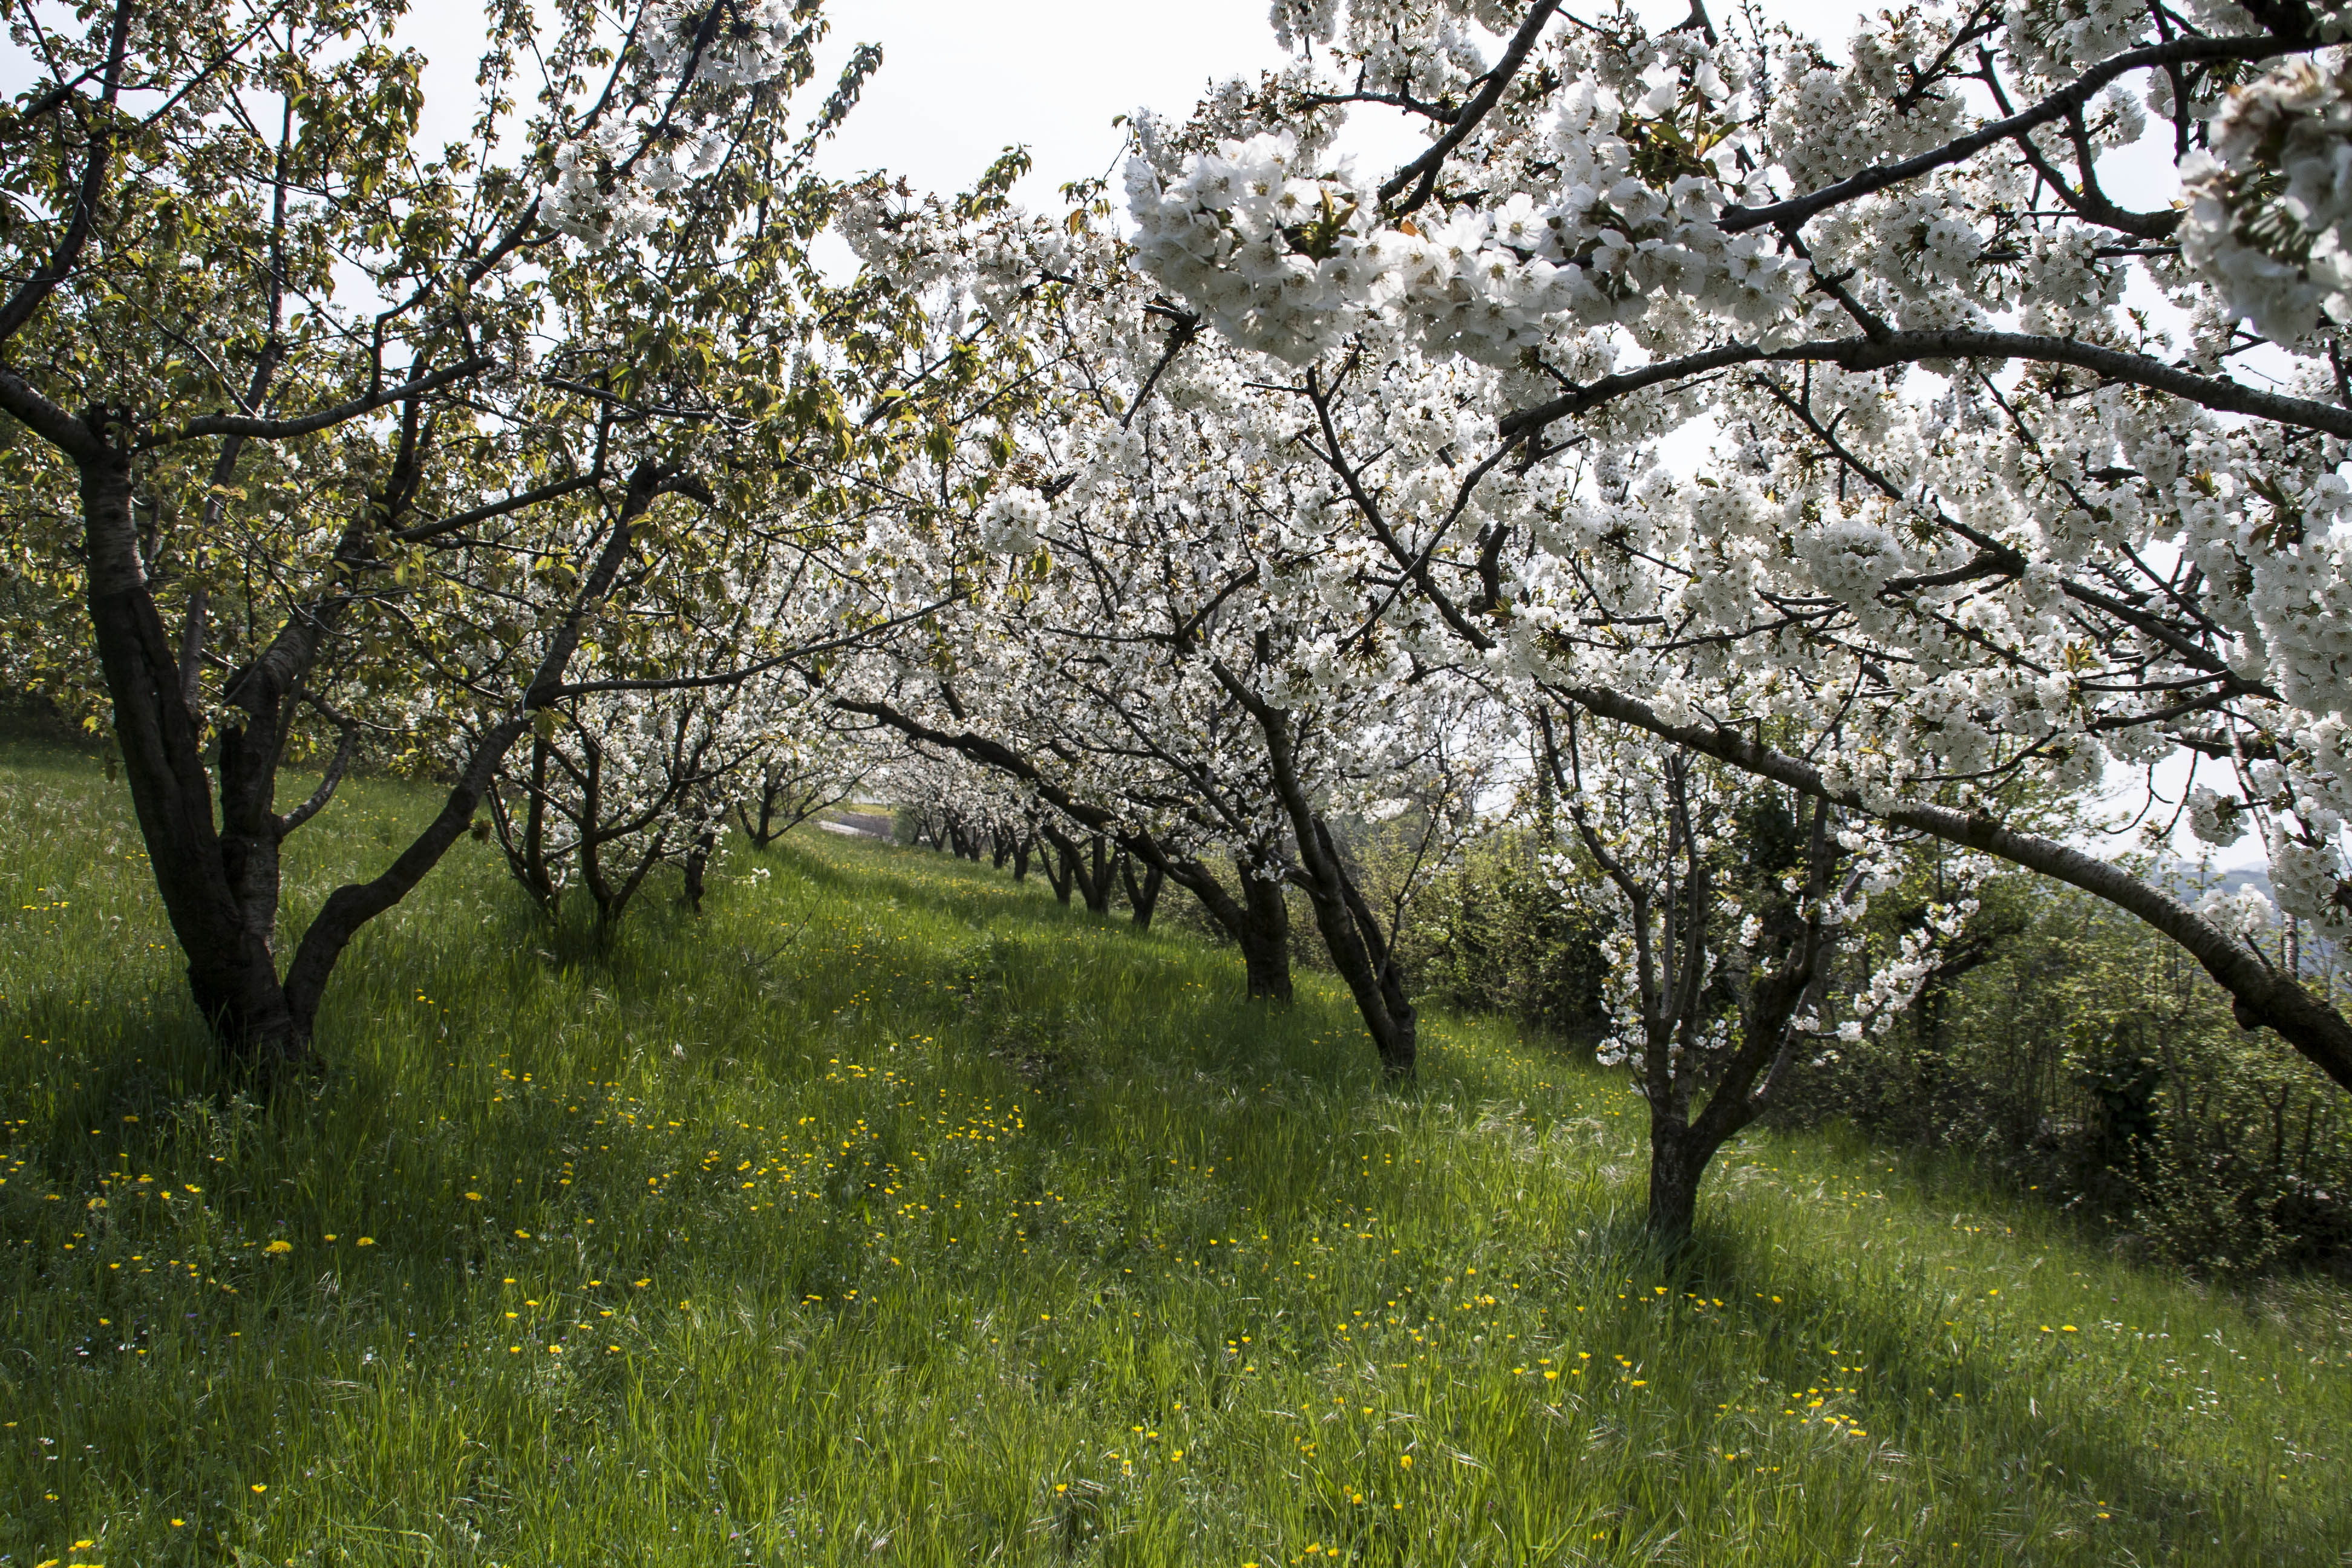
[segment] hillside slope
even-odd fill
[[[891,1563],[2336,1563],[2352,1545],[2342,1445],[2352,1406],[2352,1312],[2316,1285],[2242,1300],[2119,1265],[1942,1168],[1821,1139],[1753,1139],[1729,1151],[1705,1194],[1699,1246],[1668,1267],[1638,1240],[1640,1108],[1619,1081],[1486,1023],[1431,1017],[1420,1086],[1383,1089],[1344,996],[1310,975],[1286,1012],[1244,1004],[1237,963],[1181,936],[1139,937],[945,858],[804,832],[766,860],[739,853],[700,920],[653,906],[609,959],[533,921],[486,847],[469,843],[346,961],[320,1027],[331,1076],[264,1108],[204,1079],[205,1054],[119,793],[86,757],[24,743],[0,750],[0,1026],[14,1041],[0,1088],[0,1563],[667,1564]],[[290,882],[306,906],[431,807],[422,793],[365,781],[294,844]]]

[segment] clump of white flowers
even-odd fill
[[[2238,841],[2245,834],[2247,811],[2242,803],[2233,797],[2222,795],[2207,785],[2192,785],[2189,802],[2189,817],[2193,834],[2201,843],[2223,848]]]
[[[2292,340],[2312,330],[2321,311],[2338,323],[2352,320],[2352,71],[2338,50],[2294,59],[2231,93],[2214,124],[2210,151],[2184,162],[2181,173],[2190,208],[2179,233],[2184,254],[2263,335]]]
[[[2276,911],[2269,898],[2250,884],[2232,891],[2218,888],[2207,891],[2195,906],[2198,913],[2229,933],[2244,940],[2273,928],[2276,922]]]
[[[1297,364],[1315,356],[1370,315],[1392,314],[1432,348],[1496,366],[1509,365],[1559,330],[1638,322],[1659,296],[1685,296],[1741,323],[1766,324],[1795,305],[1802,270],[1769,236],[1725,233],[1715,220],[1741,191],[1735,143],[1723,133],[1748,112],[1736,61],[1671,36],[1658,42],[1631,107],[1609,85],[1585,80],[1564,93],[1545,140],[1555,180],[1542,192],[1517,191],[1488,203],[1429,207],[1393,223],[1381,218],[1379,195],[1346,164],[1318,172],[1310,146],[1286,127],[1182,158],[1138,156],[1126,172],[1139,265],[1239,342]],[[1643,152],[1665,142],[1707,147],[1664,168]]]
[[[647,8],[633,34],[625,65],[633,110],[601,104],[583,128],[553,148],[550,156],[555,177],[540,194],[540,215],[551,227],[593,245],[621,245],[649,233],[660,220],[660,209],[719,166],[729,143],[712,126],[725,105],[793,71],[813,34],[789,0],[664,0]]]
[[[982,547],[995,554],[1025,555],[1039,548],[1040,531],[1051,515],[1048,505],[1034,494],[1024,490],[1003,490],[992,497],[981,511],[979,521]]]

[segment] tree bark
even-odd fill
[[[1158,856],[1169,880],[1194,894],[1209,915],[1243,952],[1246,998],[1287,1003],[1293,999],[1289,948],[1288,908],[1280,881],[1253,876],[1245,858],[1236,856],[1235,865],[1243,897],[1237,900],[1205,865],[1189,858],[1171,858]],[[1146,843],[1139,844],[1139,853],[1149,861],[1159,847]]]
[[[1302,848],[1306,875],[1300,879],[1332,961],[1355,999],[1385,1074],[1393,1080],[1413,1078],[1417,1063],[1417,1019],[1384,932],[1339,858],[1326,824],[1318,816],[1306,818],[1317,846],[1311,856]]]
[[[1106,836],[1098,832],[1091,836],[1086,850],[1091,869],[1082,871],[1080,886],[1090,913],[1099,916],[1107,916],[1113,883],[1106,851]]]
[[[1257,722],[1265,742],[1276,795],[1290,822],[1297,845],[1298,884],[1307,894],[1333,964],[1349,988],[1386,1076],[1393,1080],[1410,1079],[1416,1073],[1417,1020],[1386,932],[1348,871],[1326,823],[1313,809],[1297,769],[1292,712],[1268,701],[1218,659],[1210,667],[1226,690]]]
[[[1280,879],[1257,876],[1237,859],[1236,868],[1243,891],[1241,918],[1234,934],[1242,951],[1245,968],[1246,996],[1288,1004],[1294,997],[1290,962],[1290,910]]]
[[[754,848],[764,852],[778,835],[772,826],[782,788],[772,778],[763,778],[759,793],[759,807],[756,826],[740,803],[736,809],[738,820]]]
[[[278,978],[274,952],[276,845],[267,857],[240,854],[234,872],[215,827],[211,777],[204,765],[201,731],[185,698],[177,659],[146,584],[132,513],[130,461],[105,442],[109,415],[95,409],[87,418],[94,448],[79,465],[92,628],[113,710],[124,772],[166,915],[184,952],[193,997],[226,1057],[267,1079],[310,1056],[307,1020],[297,1020]],[[265,918],[257,919],[239,900],[267,884],[271,894]]]
[[[1686,1238],[1693,1229],[1698,1188],[1714,1150],[1697,1148],[1688,1131],[1670,1125],[1668,1118],[1654,1114],[1652,1121],[1646,1220],[1648,1231],[1664,1240],[1678,1241]]]
[[[706,889],[706,875],[709,862],[716,846],[718,835],[715,829],[707,827],[694,837],[683,861],[684,899],[689,909],[699,914]]]
[[[1041,859],[1046,878],[1059,902],[1066,906],[1069,903],[1076,868],[1075,855],[1064,847],[1066,841],[1047,828],[1043,835],[1048,841]]]
[[[1117,860],[1118,874],[1129,904],[1131,923],[1137,930],[1149,930],[1165,877],[1164,868],[1155,864],[1148,866],[1139,884],[1134,873],[1134,858],[1123,849]]]
[[[1098,831],[1091,835],[1083,846],[1049,824],[1041,830],[1056,853],[1060,865],[1060,876],[1054,880],[1059,900],[1067,904],[1069,889],[1075,887],[1090,914],[1107,915],[1112,882],[1107,853],[1106,836]]]

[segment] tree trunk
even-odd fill
[[[1265,742],[1275,794],[1290,823],[1297,846],[1298,883],[1307,895],[1334,965],[1351,992],[1385,1074],[1391,1080],[1410,1079],[1416,1070],[1418,1025],[1387,934],[1351,878],[1324,820],[1313,810],[1306,783],[1299,774],[1291,712],[1268,701],[1218,659],[1210,666],[1223,687],[1254,717]]]
[[[1164,879],[1164,869],[1157,864],[1148,866],[1140,884],[1134,875],[1134,858],[1122,850],[1116,862],[1131,912],[1131,922],[1137,930],[1149,930]]]
[[[1013,878],[1016,883],[1024,883],[1029,870],[1031,858],[1035,842],[1034,835],[1025,834],[1015,842],[1013,851]]]
[[[494,787],[488,796],[492,820],[513,877],[544,915],[551,921],[559,917],[562,890],[555,885],[546,853],[547,780],[551,748],[544,738],[534,736],[522,820],[517,825],[500,790]]]
[[[1188,858],[1160,857],[1168,879],[1194,894],[1209,915],[1243,952],[1246,997],[1287,1003],[1293,996],[1289,963],[1288,910],[1280,882],[1253,877],[1245,858],[1235,858],[1243,896],[1238,901],[1203,864]],[[1146,854],[1158,855],[1157,847],[1146,838],[1139,841]]]
[[[1349,986],[1386,1076],[1392,1079],[1411,1079],[1417,1066],[1417,1019],[1384,932],[1340,859],[1323,819],[1299,813],[1315,845],[1310,854],[1302,844],[1300,880],[1335,967]]]
[[[202,741],[168,637],[147,587],[137,545],[128,459],[110,448],[80,465],[90,616],[100,663],[113,704],[117,743],[162,901],[186,960],[192,994],[226,1057],[266,1078],[304,1062],[310,1055],[307,1020],[297,1020],[278,976],[272,942],[276,916],[277,841],[240,845],[235,867],[215,831],[211,777],[204,765]],[[268,906],[259,912],[245,907],[242,899],[267,891]],[[105,416],[94,410],[89,423],[102,430]]]
[[[707,827],[696,836],[683,861],[684,898],[687,904],[696,913],[700,913],[704,895],[708,863],[716,845],[718,836],[715,829]]]
[[[1670,1126],[1668,1118],[1653,1112],[1646,1225],[1652,1235],[1675,1243],[1689,1237],[1695,1220],[1696,1197],[1701,1180],[1715,1151],[1691,1129]]]
[[[1082,867],[1080,887],[1088,912],[1099,916],[1107,916],[1114,880],[1108,859],[1105,835],[1097,833],[1092,835],[1087,847],[1087,854],[1091,864],[1089,872]]]
[[[1289,907],[1280,880],[1255,876],[1238,859],[1236,866],[1243,889],[1242,920],[1235,934],[1244,960],[1246,997],[1287,1003],[1294,999],[1291,973]]]
[[[1056,853],[1049,861],[1058,858],[1061,874],[1054,882],[1059,901],[1068,903],[1070,888],[1076,887],[1090,914],[1107,915],[1112,883],[1105,835],[1095,832],[1083,847],[1050,826],[1042,831]]]
[[[599,950],[610,948],[623,918],[653,868],[664,859],[669,831],[666,828],[656,837],[626,875],[616,886],[601,874],[589,884],[596,904],[595,940]]]
[[[772,779],[763,779],[759,793],[760,803],[756,826],[739,803],[736,809],[738,820],[754,848],[764,852],[778,835],[772,825],[782,789],[781,785]]]
[[[1047,842],[1040,862],[1059,903],[1067,906],[1077,869],[1075,855],[1065,848],[1066,841],[1049,832],[1046,836]]]

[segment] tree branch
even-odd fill
[[[2184,948],[2233,999],[2235,1016],[2242,1027],[2268,1026],[2341,1086],[2352,1090],[2352,1023],[2168,893],[2116,867],[2053,840],[2006,827],[1988,815],[1915,803],[1875,808],[1853,789],[1832,789],[1817,768],[1715,723],[1673,725],[1640,700],[1600,687],[1547,685],[1559,699],[1845,808],[1987,854],[2084,890],[2144,921]]]
[[[379,409],[419,396],[491,367],[496,362],[488,355],[477,355],[397,385],[289,419],[271,419],[219,414],[199,416],[174,431],[161,434],[140,445],[142,450],[216,435],[236,436],[257,439],[285,439],[326,429]]]
[[[1758,207],[1730,205],[1718,216],[1717,225],[1726,233],[1802,224],[1822,211],[1968,159],[2002,141],[2016,138],[2077,110],[2111,81],[2139,69],[2200,61],[2263,59],[2318,48],[2320,40],[2273,36],[2186,37],[2124,52],[2089,68],[2075,80],[2020,112],[1989,123],[1948,143],[1896,163],[1868,169],[1808,195]]]
[[[1379,200],[1385,205],[1419,181],[1419,187],[1409,201],[1389,209],[1392,217],[1414,211],[1428,201],[1444,161],[1496,105],[1559,5],[1561,0],[1537,0],[1496,65],[1487,74],[1485,87],[1466,103],[1445,132],[1417,158],[1401,169],[1379,188]]]
[[[2352,439],[2352,409],[2259,391],[2229,379],[2184,372],[2153,358],[2065,338],[2031,334],[1959,330],[1892,332],[1881,338],[1820,340],[1769,350],[1736,342],[1610,375],[1546,403],[1507,415],[1497,425],[1506,442],[1521,440],[1540,432],[1546,426],[1637,392],[1743,363],[1810,362],[1833,363],[1850,371],[1871,371],[1932,359],[2016,359],[2074,366],[2119,383],[2142,386],[2220,412],[2234,413]]]

